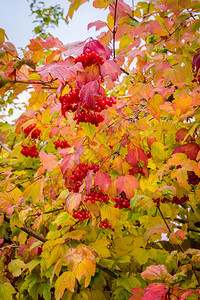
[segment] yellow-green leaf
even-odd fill
[[[75,278],[74,273],[70,271],[65,271],[67,272],[62,273],[60,277],[56,280],[55,287],[55,296],[56,300],[57,300],[61,299],[64,293],[65,289],[68,289],[69,291],[74,292],[75,282]]]

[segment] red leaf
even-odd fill
[[[144,161],[145,166],[148,165],[148,158],[147,154],[145,154],[144,150],[140,148],[138,148],[138,155],[139,161]]]
[[[63,48],[67,50],[63,52],[66,56],[72,56],[70,55],[79,56],[83,51],[83,49],[85,45],[86,41],[82,41],[80,42],[76,42],[63,45]]]
[[[144,290],[141,288],[133,288],[132,287],[131,292],[133,296],[132,296],[127,300],[141,300],[141,298],[142,298],[144,294]]]
[[[199,145],[193,142],[191,143],[190,143],[183,145],[177,146],[172,153],[172,154],[179,153],[185,153],[189,159],[194,160],[196,160],[197,155],[200,150],[200,149]]]
[[[73,209],[78,209],[80,205],[81,201],[82,197],[81,199],[81,194],[77,193],[73,193],[69,195],[66,200],[66,209],[69,214],[71,214],[73,211]]]
[[[93,40],[95,39],[90,38],[90,40],[86,43],[84,48],[84,52],[88,49],[97,53],[105,59],[109,59],[110,55],[112,54],[112,50],[106,46],[104,46],[97,40]]]
[[[107,26],[107,23],[100,20],[97,21],[89,23],[87,28],[88,30],[92,27],[95,26],[96,28],[96,30],[100,30],[102,28]]]
[[[121,73],[120,68],[118,65],[118,64],[111,60],[106,60],[103,65],[100,66],[101,75],[104,77],[107,76],[109,76],[112,81],[116,81],[118,79],[118,75],[122,74]]]
[[[94,177],[94,186],[99,186],[101,190],[105,193],[107,192],[108,188],[111,184],[111,178],[109,174],[101,172],[97,172]]]
[[[126,160],[128,163],[129,161],[132,167],[137,166],[138,159],[137,155],[137,151],[133,149],[129,151],[126,157]]]
[[[65,84],[66,79],[70,81],[71,81],[71,79],[76,77],[78,71],[84,72],[82,71],[84,71],[81,63],[76,63],[78,64],[74,65],[69,61],[71,60],[65,59],[67,60],[60,61],[56,63],[51,63],[47,64],[44,66],[42,68],[38,73],[40,74],[42,79],[45,80],[54,79],[58,79],[61,83]]]
[[[163,283],[151,283],[153,284],[149,284],[145,290],[145,294],[144,295],[141,299],[142,300],[158,300],[162,299],[162,297],[166,295],[168,291],[168,290],[167,286]]]
[[[117,189],[117,194],[119,194],[124,191],[128,199],[132,198],[134,195],[134,188],[137,189],[139,189],[139,185],[136,178],[132,175],[125,175],[127,176],[122,176],[118,177],[115,181],[116,191]]]
[[[179,129],[176,133],[176,141],[179,142],[184,141],[185,137],[188,133],[188,130],[186,128],[183,128]],[[189,135],[186,140],[186,142],[192,141],[192,137]]]
[[[81,100],[83,105],[84,105],[88,108],[92,109],[94,107],[95,103],[95,96],[97,96],[97,97],[101,95],[100,93],[100,89],[99,84],[97,80],[96,80],[89,82],[82,87],[80,94],[80,100]]]

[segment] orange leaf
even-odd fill
[[[117,194],[119,194],[123,191],[124,191],[126,195],[129,199],[133,197],[134,195],[134,189],[139,189],[139,185],[136,178],[132,175],[125,175],[127,176],[122,176],[118,177],[115,181],[115,183]]]
[[[48,154],[43,151],[42,150],[39,154],[40,159],[44,167],[47,171],[52,171],[59,163],[59,162],[56,156],[51,153]]]

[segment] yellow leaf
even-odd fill
[[[97,251],[98,256],[105,258],[106,258],[110,257],[111,253],[109,249],[108,248],[109,244],[110,246],[111,241],[103,239],[98,239],[100,240],[96,240],[95,242],[90,244],[90,246],[96,253]]]
[[[41,80],[40,75],[39,74],[34,72],[35,73],[31,73],[29,76],[29,79],[32,80],[39,80],[37,81]]]
[[[116,226],[117,220],[118,219],[120,218],[120,213],[119,209],[113,208],[115,207],[111,204],[106,204],[108,205],[104,205],[101,210],[101,218],[104,219],[102,220],[107,219],[113,228]]]
[[[179,67],[171,67],[171,68],[166,70],[163,75],[163,76],[165,79],[165,83],[166,85],[170,82],[175,85],[179,83],[182,84],[184,83],[185,75],[185,69],[183,67],[177,66]]]
[[[93,5],[95,8],[107,8],[109,5],[111,1],[109,0],[94,0]]]
[[[112,30],[114,26],[114,21],[113,17],[109,14],[107,17],[107,22],[110,29]]]
[[[75,276],[78,280],[80,283],[82,276],[85,276],[85,286],[86,288],[89,284],[91,280],[91,276],[94,276],[95,274],[96,268],[96,264],[93,260],[86,258],[85,258],[79,263],[74,265],[73,270]]]
[[[158,157],[159,159],[164,160],[167,158],[167,154],[164,146],[161,142],[154,142],[151,146],[151,153],[153,157]]]
[[[56,300],[57,300],[61,299],[64,293],[65,289],[67,289],[72,292],[74,292],[75,282],[75,277],[73,273],[74,272],[69,271],[65,271],[67,272],[62,273],[60,277],[56,280],[55,287],[55,296]]]

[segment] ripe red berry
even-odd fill
[[[88,67],[94,64],[94,65],[98,65],[99,66],[103,64],[104,62],[103,57],[99,55],[95,52],[90,50],[91,49],[87,49],[85,52],[85,53],[82,54],[76,58],[75,58],[74,62],[77,63],[77,62],[81,62],[84,68]]]
[[[22,146],[22,151],[21,149],[20,153],[27,157],[30,156],[32,159],[33,157],[37,158],[39,154],[35,145],[34,145],[29,148],[23,145]]]

